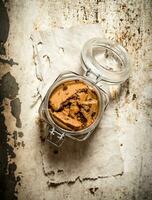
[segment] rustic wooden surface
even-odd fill
[[[21,1],[13,0],[0,2],[0,15],[4,20],[0,20],[0,75],[1,79],[0,84],[0,123],[1,141],[0,146],[1,166],[0,179],[1,195],[2,199],[10,199],[47,200],[51,199],[56,200],[63,199],[74,200],[83,199],[109,200],[118,199],[129,200],[152,199],[152,131],[151,124],[152,114],[151,110],[152,86],[151,82],[152,76],[152,1],[150,0],[106,0],[86,0],[82,1],[58,0],[47,1],[39,0],[28,1],[20,0]],[[38,151],[37,145],[41,145],[41,139],[32,134],[33,130],[29,132],[25,132],[28,121],[28,113],[26,116],[26,104],[28,92],[33,93],[35,92],[32,86],[34,80],[30,80],[28,75],[32,73],[33,59],[32,48],[30,36],[33,30],[38,30],[42,27],[66,27],[75,26],[79,24],[89,24],[91,23],[99,23],[106,37],[116,40],[124,46],[130,54],[132,59],[132,73],[130,79],[127,83],[124,90],[123,98],[125,98],[124,112],[127,112],[127,118],[125,118],[121,108],[121,103],[116,102],[115,112],[116,112],[118,121],[117,125],[121,130],[119,136],[120,147],[124,164],[124,173],[116,176],[93,179],[89,179],[82,181],[77,180],[71,184],[64,183],[57,185],[51,185],[47,183],[47,177],[43,172],[43,166],[41,160],[36,159]],[[123,129],[123,123],[127,122],[128,128]],[[23,97],[24,89],[26,94]],[[35,148],[35,152],[30,150]],[[8,13],[7,17],[6,9]]]

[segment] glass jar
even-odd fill
[[[79,141],[83,141],[87,139],[92,133],[98,125],[109,102],[110,92],[110,85],[119,85],[128,79],[130,72],[130,64],[127,52],[123,47],[116,43],[111,41],[107,41],[100,38],[94,38],[86,42],[82,50],[81,55],[82,66],[84,70],[83,76],[74,72],[68,71],[64,73],[59,75],[55,81],[50,87],[45,96],[40,106],[39,110],[40,118],[46,122],[47,141],[59,147],[63,142],[66,137]],[[87,85],[92,87],[96,93],[98,98],[99,105],[98,112],[97,116],[93,123],[88,127],[81,130],[69,130],[65,129],[55,122],[51,115],[48,108],[49,99],[53,91],[60,85],[68,81],[72,81],[74,80],[78,80],[83,82]]]

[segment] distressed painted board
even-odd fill
[[[109,200],[113,199],[134,200],[152,199],[152,120],[152,113],[151,109],[152,95],[152,15],[152,0],[106,0],[83,0],[85,1],[56,0],[48,1],[44,0],[22,1],[13,0],[11,1],[0,1],[0,89],[0,156],[1,160],[0,181],[1,192],[2,199],[39,200],[58,200],[62,199],[71,200],[90,200],[94,199],[99,200]],[[34,114],[29,116],[33,119],[33,126],[26,131],[29,123],[29,119],[26,106],[28,106],[31,94],[36,95],[34,86],[39,80],[29,78],[35,73],[32,43],[30,36],[33,30],[39,30],[42,28],[48,28],[61,27],[66,28],[83,24],[92,24],[97,22],[101,27],[105,36],[110,39],[116,40],[126,48],[131,56],[132,64],[132,72],[129,80],[124,87],[123,91],[120,98],[114,100],[112,112],[115,114],[115,125],[119,133],[118,140],[124,168],[122,173],[116,176],[98,177],[94,179],[88,178],[84,180],[77,179],[71,183],[62,181],[62,171],[55,172],[61,175],[60,184],[50,184],[50,175],[45,174],[43,168],[43,163],[41,158],[41,147],[43,143],[38,135],[35,133],[37,125],[37,118]],[[59,152],[54,149],[54,155],[58,156]]]

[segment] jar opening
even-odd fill
[[[94,129],[100,120],[104,108],[102,98],[99,90],[89,81],[84,78],[85,77],[78,76],[76,79],[76,77],[63,80],[57,82],[52,86],[48,92],[47,97],[45,100],[45,102],[47,106],[46,114],[49,122],[53,124],[57,129],[71,135],[79,135],[84,134]],[[53,115],[50,111],[50,98],[53,97],[53,94],[59,91],[55,90],[59,88],[60,88],[62,91],[64,86],[66,90],[64,91],[68,92],[66,83],[71,83],[69,82],[74,81],[82,83],[87,86],[88,90],[88,92],[93,92],[92,100],[89,102],[89,98],[88,100],[81,101],[72,98],[69,98],[68,100],[72,99],[71,100],[70,104],[70,108],[68,102],[69,101],[64,101],[63,105],[65,106],[60,110],[60,108],[57,110],[54,116]],[[72,124],[72,126],[67,126],[66,122],[71,118],[65,119],[67,117],[72,117],[69,115],[73,115],[74,113],[74,119],[76,124]],[[81,121],[85,118],[84,125],[82,128],[74,128],[78,125],[82,126],[81,125]],[[88,106],[88,104],[92,105],[91,106],[89,112],[87,112]],[[75,96],[79,97],[78,93],[82,93],[77,91]],[[53,101],[53,103],[56,101],[54,97]],[[59,111],[61,114],[61,116],[58,115]],[[80,100],[82,100],[82,94],[80,98]],[[73,105],[77,104],[77,106],[73,106]],[[94,109],[96,113],[92,113],[94,112]],[[83,114],[83,116],[79,116],[82,114]],[[73,94],[74,98],[75,94]],[[58,99],[62,96],[58,97]],[[71,103],[72,101],[73,103],[72,105]],[[79,115],[78,113],[82,113]],[[66,117],[63,119],[62,117]],[[88,121],[91,120],[93,121]],[[79,121],[80,123],[77,122]]]
[[[97,94],[95,90],[89,85],[79,80],[74,80],[70,81],[66,81],[55,88],[54,89],[51,94],[49,98],[48,106],[49,112],[54,121],[60,126],[68,130],[81,130],[88,127],[95,121],[99,111],[99,102]]]

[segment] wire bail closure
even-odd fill
[[[51,143],[57,147],[60,147],[63,143],[65,138],[65,134],[64,133],[60,133],[57,131],[56,131],[54,127],[49,126],[48,131],[47,140],[50,144]]]

